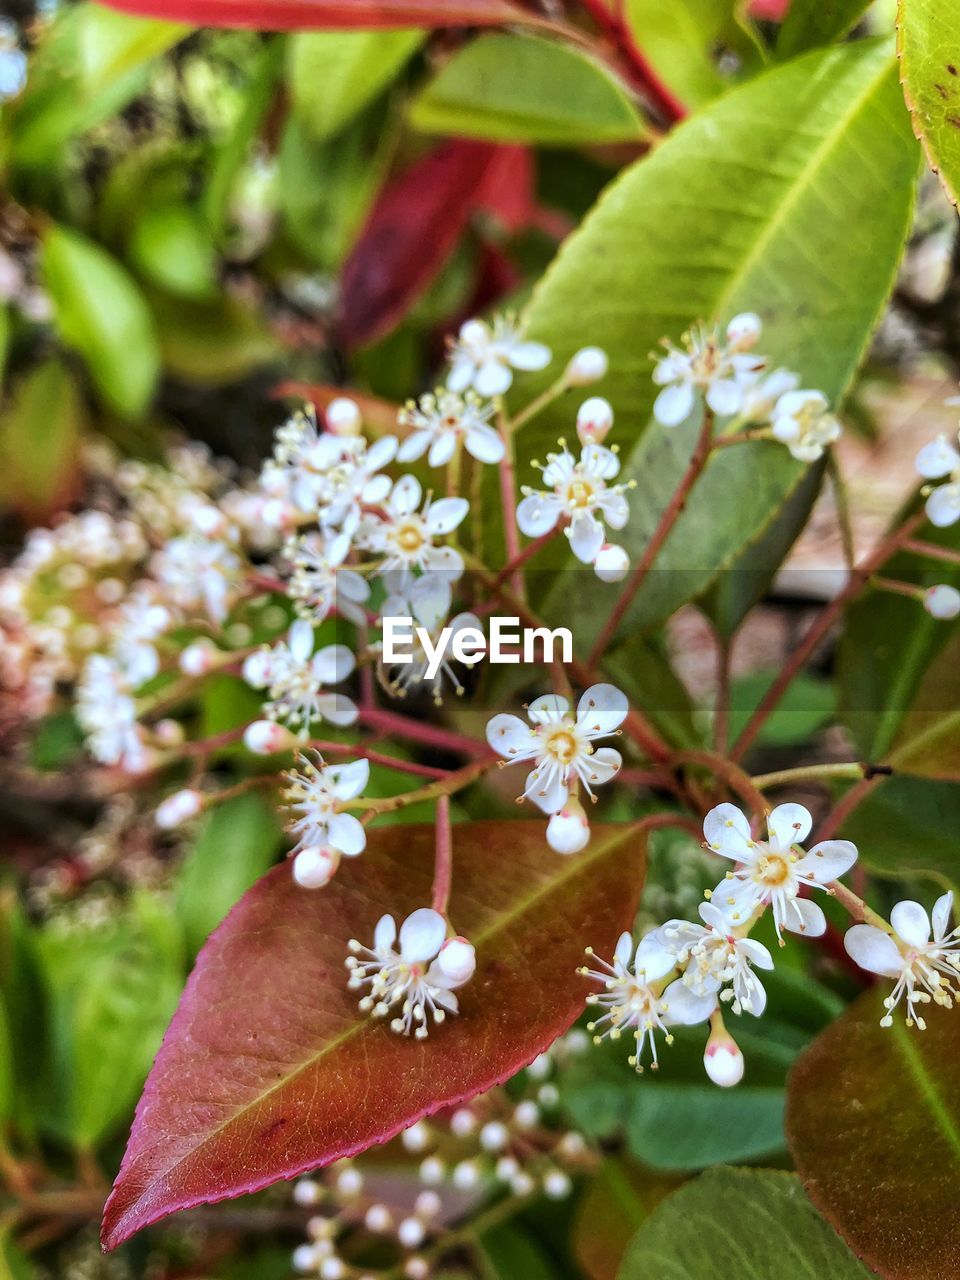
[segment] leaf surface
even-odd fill
[[[288,56],[288,82],[295,110],[313,138],[323,140],[333,135],[391,82],[425,39],[424,31],[414,29],[393,31],[357,31],[306,33],[292,37]]]
[[[931,165],[954,204],[960,200],[960,7],[939,0],[900,0],[898,11],[898,47],[904,91],[916,133],[924,145]]]
[[[113,1248],[136,1231],[175,1210],[251,1191],[387,1140],[422,1116],[477,1094],[515,1074],[571,1024],[583,1006],[584,992],[574,972],[586,940],[606,951],[630,922],[641,885],[644,841],[636,828],[595,828],[591,846],[576,858],[559,858],[547,848],[540,822],[479,822],[454,827],[455,874],[450,918],[478,947],[478,972],[460,994],[461,1011],[423,1042],[396,1036],[384,1024],[363,1018],[346,986],[344,962],[350,937],[369,943],[379,915],[389,911],[399,918],[430,900],[434,834],[432,825],[388,827],[373,832],[362,859],[347,861],[326,891],[311,893],[297,888],[286,866],[276,868],[246,895],[204,948],[148,1081],[122,1167],[106,1209],[103,1230],[104,1247]]]

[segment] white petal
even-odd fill
[[[711,899],[721,911],[729,926],[739,926],[746,923],[763,900],[764,892],[756,883],[749,879],[725,878],[713,891]]]
[[[557,694],[546,694],[538,697],[530,704],[527,712],[531,721],[538,724],[556,723],[566,716],[570,709],[570,705],[566,698]]]
[[[808,937],[820,937],[826,932],[826,918],[819,905],[809,900],[798,897],[791,902],[786,912],[784,923],[784,927],[793,932],[802,934]]]
[[[581,769],[589,786],[602,785],[610,781],[619,771],[622,765],[622,758],[619,752],[611,748],[600,748],[584,761]]]
[[[931,523],[938,527],[947,527],[955,523],[960,517],[960,484],[950,483],[941,486],[933,491],[928,498],[925,507],[926,513]]]
[[[291,625],[288,637],[288,645],[291,655],[297,663],[304,663],[308,661],[313,651],[314,643],[314,631],[312,622],[305,619],[299,619]]]
[[[481,462],[494,464],[498,463],[503,459],[505,452],[504,441],[494,429],[485,424],[479,424],[471,427],[467,432],[465,439],[465,446],[468,452],[476,459]]]
[[[656,982],[676,967],[677,962],[676,949],[668,945],[664,937],[664,931],[662,927],[650,931],[642,938],[638,946],[634,963],[634,971],[639,981]]]
[[[403,475],[394,486],[390,498],[390,509],[398,515],[407,515],[415,511],[419,508],[422,496],[422,489],[416,477],[409,475]]]
[[[695,394],[692,386],[688,381],[665,387],[656,398],[653,408],[654,418],[664,426],[675,427],[687,419],[692,411],[695,403]]]
[[[544,813],[550,815],[560,812],[568,800],[568,787],[564,780],[560,769],[554,762],[547,762],[533,770],[528,776],[525,795]]]
[[[436,956],[446,936],[446,923],[442,915],[429,908],[422,908],[415,911],[405,919],[400,931],[400,950],[403,960],[409,963],[422,963]]]
[[[953,891],[949,891],[935,901],[932,912],[933,936],[936,941],[941,941],[949,929],[953,900]]]
[[[601,496],[597,504],[607,525],[614,530],[620,530],[625,526],[629,518],[629,506],[623,494],[610,492]]]
[[[337,571],[336,582],[336,588],[338,595],[342,595],[348,601],[356,603],[363,603],[369,598],[370,592],[369,585],[361,575],[351,570],[342,569]],[[361,611],[361,621],[363,616]]]
[[[742,390],[738,382],[732,379],[712,381],[706,392],[706,401],[713,412],[722,417],[730,416],[738,412],[742,401]]]
[[[461,576],[464,570],[464,561],[459,552],[453,547],[447,545],[428,548],[423,555],[423,568],[430,573],[439,573],[448,574],[454,581]]]
[[[388,475],[379,475],[371,478],[363,487],[361,495],[364,502],[371,505],[380,505],[387,499],[393,483]]]
[[[509,350],[509,359],[514,368],[523,371],[539,371],[546,367],[552,359],[552,352],[546,345],[533,341],[524,341],[512,345]]]
[[[858,852],[856,847],[852,842],[843,840],[830,840],[819,843],[811,848],[794,866],[795,873],[803,879],[813,879],[816,883],[825,884],[845,874],[857,860]]]
[[[364,460],[364,469],[369,473],[380,470],[391,462],[397,454],[399,440],[394,435],[384,435],[368,447]]]
[[[532,538],[541,536],[554,528],[563,510],[563,505],[560,499],[553,494],[533,493],[522,499],[517,509],[517,520],[520,531],[526,536]]]
[[[317,699],[317,705],[321,718],[337,726],[345,727],[355,723],[358,716],[358,709],[351,699],[340,693],[325,695]]]
[[[484,361],[477,372],[473,380],[473,385],[479,394],[486,397],[492,397],[500,395],[506,392],[512,384],[512,374],[510,369],[506,364],[495,358],[491,358]]]
[[[388,914],[381,917],[376,926],[374,933],[374,949],[380,953],[393,947],[397,934],[395,919]]]
[[[666,1025],[693,1025],[708,1019],[717,1006],[717,995],[712,993],[700,996],[696,995],[681,979],[677,979],[668,986],[663,993],[663,1002],[667,1006],[662,1019]]]
[[[435,439],[430,449],[428,460],[429,466],[438,467],[446,465],[454,455],[457,443],[456,436],[451,432],[444,432]]]
[[[703,826],[704,836],[708,846],[713,852],[740,861],[753,861],[754,855],[749,823],[742,811],[732,804],[725,802],[710,810],[705,817]]]
[[[605,538],[603,525],[590,513],[581,511],[574,515],[568,533],[571,548],[575,556],[584,564],[592,564],[604,542]]]
[[[747,957],[752,965],[767,970],[772,970],[774,966],[774,961],[768,949],[761,943],[753,939],[746,938],[740,941],[737,949]]]
[[[749,1011],[754,1017],[761,1017],[765,1010],[767,1002],[767,992],[758,978],[752,985],[751,997],[752,995],[751,1004]]]
[[[368,784],[370,768],[369,763],[365,758],[331,767],[329,771],[332,784],[332,789],[337,798],[343,800],[352,799],[361,794]]]
[[[857,924],[850,928],[844,936],[844,945],[851,958],[863,969],[886,977],[896,977],[903,971],[904,959],[896,945],[889,935],[876,927],[864,924]]]
[[[330,844],[346,856],[351,857],[359,855],[366,846],[366,830],[355,816],[344,813],[339,813],[332,816],[328,822],[327,837]]]
[[[623,932],[620,936],[617,943],[614,954],[614,960],[625,967],[629,965],[633,951],[632,935],[628,932]]]
[[[922,447],[916,456],[915,465],[920,476],[926,479],[941,479],[960,467],[960,452],[942,435],[935,440]]]
[[[312,671],[322,686],[341,683],[351,675],[355,667],[355,656],[345,645],[330,645],[318,650],[312,661]]]
[[[443,575],[431,573],[416,582],[410,592],[410,603],[414,618],[420,625],[425,627],[432,633],[438,629],[448,616],[452,599],[451,587]]]
[[[911,900],[898,902],[891,911],[890,922],[898,936],[907,944],[914,947],[921,947],[930,940],[931,926],[927,913],[921,904]]]
[[[489,745],[500,755],[507,759],[524,759],[536,754],[539,749],[539,739],[529,724],[514,715],[503,713],[495,716],[487,723],[486,735]]]
[[[698,913],[706,926],[723,934],[728,932],[728,922],[718,907],[711,902],[705,901],[699,904]]]
[[[628,713],[629,705],[626,695],[614,686],[607,684],[596,684],[587,689],[580,698],[577,708],[577,726],[589,737],[605,735],[613,732],[622,724]]]
[[[433,536],[442,536],[450,533],[459,526],[469,512],[469,503],[466,499],[457,497],[442,498],[431,505],[426,517],[426,524],[429,531]]]
[[[794,803],[787,803],[775,807],[768,817],[767,821],[771,847],[779,851],[786,851],[794,844],[802,844],[812,827],[812,816],[804,806]]]
[[[432,436],[429,431],[415,431],[402,441],[397,452],[397,460],[405,463],[421,458],[431,442]]]

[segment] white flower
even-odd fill
[[[428,1020],[431,1015],[435,1024],[443,1023],[446,1013],[458,1013],[458,1001],[454,991],[471,978],[475,967],[473,948],[465,939],[455,938],[446,943],[447,924],[442,915],[428,907],[415,910],[404,922],[399,932],[399,953],[395,947],[397,936],[396,922],[390,914],[382,916],[375,929],[373,947],[368,949],[352,938],[348,946],[351,954],[345,962],[351,972],[348,988],[356,991],[369,983],[370,991],[359,1002],[360,1009],[381,1018],[396,1010],[390,1025],[395,1032],[424,1040],[429,1032]]]
[[[298,614],[319,625],[334,609],[346,619],[359,625],[365,621],[363,605],[369,597],[370,589],[365,579],[352,569],[342,567],[350,549],[350,535],[342,533],[327,536],[314,532],[289,539],[284,549],[284,556],[294,568],[288,584],[288,594],[294,601]]]
[[[785,444],[794,458],[807,463],[819,460],[827,446],[835,442],[841,435],[841,424],[828,410],[830,405],[822,392],[814,390],[792,390],[781,396],[774,409],[770,431],[775,439]]]
[[[120,607],[119,618],[113,640],[113,654],[125,678],[133,688],[137,688],[158,674],[159,658],[155,643],[173,624],[174,616],[170,609],[158,599],[158,594],[152,584],[144,583],[135,588]]]
[[[535,760],[535,766],[528,776],[522,798],[529,798],[546,814],[556,814],[565,807],[570,787],[579,779],[592,797],[592,786],[610,781],[619,770],[622,763],[620,753],[611,748],[594,748],[595,739],[614,734],[628,713],[627,699],[621,691],[608,684],[597,684],[586,690],[580,699],[575,718],[567,700],[557,694],[543,695],[528,707],[529,724],[512,714],[498,714],[487,725],[487,739],[491,747],[508,761]]]
[[[77,718],[87,737],[87,744],[92,755],[101,763],[120,766],[131,772],[139,772],[146,766],[147,756],[137,719],[136,707],[129,684],[115,660],[96,653],[86,660],[76,692],[76,710]]]
[[[960,997],[960,990],[955,984],[960,974],[960,929],[949,929],[953,898],[952,892],[948,892],[935,901],[931,921],[922,905],[912,900],[901,901],[892,910],[890,918],[894,936],[873,925],[857,924],[848,930],[844,939],[846,950],[860,967],[882,976],[896,979],[892,994],[883,1001],[888,1011],[881,1021],[882,1026],[892,1026],[892,1012],[902,998],[906,1003],[908,1028],[914,1025],[921,1030],[925,1030],[925,1021],[915,1006],[932,1002],[948,1008]]]
[[[938,527],[950,526],[960,519],[960,451],[943,434],[922,448],[917,455],[915,464],[920,477],[931,480],[949,478],[947,483],[932,490],[927,499],[925,510],[930,522]]]
[[[354,655],[343,645],[328,645],[314,653],[315,638],[312,623],[302,618],[291,625],[287,642],[280,642],[271,649],[259,651],[248,658],[243,667],[244,678],[255,687],[267,687],[270,699],[263,707],[268,717],[300,728],[301,736],[307,737],[312,721],[323,720],[342,727],[353,724],[358,715],[356,705],[344,694],[325,692],[325,686],[340,683],[351,675],[355,666]]]
[[[754,841],[746,815],[733,805],[725,802],[711,810],[704,819],[705,842],[712,851],[739,864],[713,892],[712,900],[732,927],[747,925],[767,905],[772,906],[778,939],[783,928],[815,937],[824,933],[827,924],[820,906],[798,895],[802,886],[823,888],[850,869],[857,857],[857,849],[850,841],[832,840],[821,842],[805,853],[801,846],[812,826],[812,817],[804,806],[791,803],[779,805],[767,816],[768,840]]]
[[[428,688],[437,704],[441,701],[444,678],[448,679],[459,696],[465,692],[453,665],[451,646],[459,632],[469,629],[482,632],[482,623],[474,613],[464,612],[447,621],[452,601],[452,590],[446,574],[429,573],[413,582],[403,579],[397,584],[400,589],[386,598],[380,610],[382,618],[413,618],[414,629],[402,635],[405,646],[412,654],[411,660],[390,667],[390,688],[398,696],[404,696],[412,688]],[[445,654],[435,675],[427,677],[430,660],[421,638],[416,631],[417,625],[427,631],[432,647],[436,650],[440,634],[445,627],[451,628]]]
[[[743,392],[740,416],[745,423],[766,423],[772,416],[778,401],[789,392],[795,391],[799,386],[800,380],[799,376],[784,368],[777,368],[746,384]]]
[[[459,526],[470,510],[466,499],[455,497],[444,498],[432,503],[428,496],[421,513],[422,489],[415,477],[408,475],[399,480],[382,506],[382,514],[367,514],[362,520],[357,538],[359,545],[384,557],[381,567],[382,572],[421,570],[425,572],[442,571],[457,577],[463,572],[464,562],[459,552],[451,546],[436,546],[435,540],[450,534]]]
[[[418,403],[411,400],[399,414],[399,423],[411,429],[411,433],[401,442],[397,454],[398,461],[406,463],[418,459],[429,449],[428,464],[434,467],[444,466],[451,461],[460,441],[471,456],[483,463],[499,463],[504,456],[505,446],[501,436],[488,424],[494,408],[492,404],[485,405],[471,391],[462,396],[453,391],[440,389],[436,393],[422,396]]]
[[[960,591],[948,584],[938,584],[927,589],[923,595],[923,603],[926,610],[931,616],[939,620],[951,620],[960,615]]]
[[[203,609],[212,621],[220,624],[225,621],[232,600],[240,585],[242,561],[233,546],[226,540],[205,538],[197,534],[171,539],[154,557],[152,563],[153,572],[174,604],[186,611]]]
[[[331,846],[346,857],[355,857],[362,853],[366,845],[365,827],[354,816],[340,811],[342,805],[360,795],[369,782],[369,763],[363,759],[340,765],[326,765],[319,753],[301,754],[298,760],[299,768],[286,772],[284,777],[288,785],[283,793],[284,806],[298,816],[288,828],[296,838],[295,853],[308,846]]]
[[[512,370],[539,371],[548,365],[552,357],[549,348],[542,344],[524,339],[522,325],[518,325],[510,316],[501,315],[494,318],[492,326],[478,319],[469,320],[461,328],[450,353],[451,370],[446,383],[451,391],[462,392],[472,387],[482,396],[490,397],[504,394],[512,384]]]
[[[759,1017],[766,1007],[766,992],[750,966],[771,970],[775,966],[767,948],[755,940],[735,936],[722,912],[713,903],[702,903],[698,910],[704,925],[681,921],[670,921],[653,932],[668,951],[676,955],[675,963],[685,967],[681,980],[697,997],[717,994],[720,1000],[731,1003],[734,1013],[739,1014],[745,1010]]]
[[[587,1024],[596,1044],[607,1038],[618,1040],[625,1030],[632,1031],[636,1044],[635,1052],[628,1060],[640,1072],[645,1048],[649,1045],[653,1069],[658,1067],[656,1032],[664,1032],[667,1044],[673,1043],[667,1028],[679,1025],[692,1025],[707,1018],[716,1006],[716,996],[697,997],[677,979],[660,991],[661,982],[675,967],[677,961],[660,946],[645,948],[649,935],[638,945],[632,969],[630,965],[633,948],[631,935],[625,932],[619,937],[612,963],[596,959],[601,968],[596,970],[583,966],[578,973],[602,984],[604,989],[587,997],[586,1004],[603,1009],[602,1016]],[[592,948],[586,953],[593,958]]]
[[[608,486],[608,482],[617,476],[621,467],[615,451],[598,444],[588,444],[583,447],[579,461],[563,445],[561,453],[547,454],[548,462],[542,473],[546,492],[523,487],[524,497],[518,506],[517,517],[519,528],[527,537],[538,538],[553,529],[563,517],[570,521],[565,531],[575,555],[583,564],[592,564],[606,541],[605,526],[618,530],[627,524],[629,512],[622,485]]]
[[[736,416],[741,411],[746,390],[755,383],[764,366],[764,358],[749,353],[760,336],[760,319],[750,312],[735,316],[726,329],[726,342],[721,343],[716,331],[702,326],[683,335],[683,349],[666,342],[666,354],[658,360],[653,373],[653,382],[663,388],[654,403],[654,416],[663,426],[674,427],[685,421],[693,411],[699,395],[703,395],[709,408],[720,417]]]

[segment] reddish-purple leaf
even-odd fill
[[[187,23],[194,26],[247,28],[268,31],[370,28],[386,29],[411,27],[488,26],[519,22],[537,24],[537,17],[506,0],[105,0],[109,7],[132,14]]]
[[[504,153],[510,155],[518,149],[469,140],[450,140],[424,155],[383,188],[343,269],[339,334],[347,348],[366,344],[390,331],[431,284],[453,251],[478,205],[490,206],[492,180],[503,173]]]
[[[887,986],[866,993],[820,1036],[801,1057],[790,1076],[786,1125],[790,1148],[811,1199],[853,1249],[874,1271],[893,1280],[940,1280],[960,1274],[960,1234],[955,1227],[956,1189],[960,1182],[960,1012],[925,1005],[926,1031],[906,1028],[902,1008],[895,1013],[892,1028],[879,1026]]]
[[[587,942],[608,953],[620,931],[631,923],[642,880],[644,837],[639,827],[595,827],[591,844],[577,857],[561,858],[547,848],[541,822],[465,823],[454,828],[454,884],[450,915],[455,927],[477,944],[478,971],[460,994],[461,1013],[434,1031],[426,1042],[395,1036],[384,1023],[364,1020],[346,986],[344,963],[349,937],[370,943],[377,918],[389,911],[399,918],[430,901],[434,845],[434,827],[399,825],[372,832],[364,857],[346,861],[329,887],[313,893],[295,887],[288,866],[278,867],[249,891],[202,951],[146,1085],[118,1179],[105,1209],[102,1240],[108,1249],[173,1211],[249,1192],[383,1142],[424,1115],[475,1095],[516,1074],[569,1026],[583,1007],[584,985],[574,972]]]

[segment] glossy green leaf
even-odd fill
[[[573,1248],[577,1261],[590,1280],[614,1280],[626,1251],[636,1231],[659,1203],[679,1185],[679,1179],[645,1170],[623,1158],[608,1158],[602,1163],[598,1172],[592,1177],[578,1202],[573,1227]]]
[[[917,135],[923,143],[931,165],[955,205],[960,199],[960,9],[955,5],[936,0],[900,0],[898,12],[898,48],[904,92]]]
[[[15,890],[8,887],[0,890],[0,992],[6,1025],[9,1031],[17,1102],[16,1123],[20,1134],[34,1134],[36,1126],[36,1114],[42,1093],[48,1041],[47,1008],[36,942],[36,932],[28,922]]]
[[[626,0],[625,13],[636,42],[662,79],[687,107],[696,108],[730,87],[735,80],[758,70],[762,59],[759,47],[737,14],[744,7],[735,0],[646,0]]]
[[[554,1269],[535,1239],[520,1227],[509,1222],[482,1234],[476,1242],[482,1280],[516,1280],[520,1276],[525,1280],[554,1280]]]
[[[82,397],[70,370],[62,360],[49,359],[33,366],[13,387],[9,399],[0,412],[0,494],[8,505],[29,518],[40,520],[47,518],[70,498],[75,484],[79,450],[87,419]]]
[[[698,425],[694,421],[672,431],[647,427],[654,395],[649,354],[664,333],[675,339],[698,318],[724,323],[739,310],[757,310],[765,321],[762,349],[838,401],[843,396],[889,292],[910,222],[917,156],[887,43],[866,42],[813,54],[770,71],[727,94],[673,131],[666,141],[620,176],[560,252],[535,293],[530,311],[530,332],[553,347],[559,368],[586,339],[607,349],[612,371],[598,389],[615,405],[625,474],[638,480],[624,542],[636,559],[687,465]],[[806,472],[777,444],[759,442],[722,450],[711,460],[628,617],[627,625],[651,626],[702,591],[770,527]],[[565,406],[543,415],[518,434],[518,448],[525,459],[540,457],[570,425]],[[579,635],[594,631],[612,596],[585,582],[576,600],[562,600]]]
[[[173,294],[196,300],[210,299],[216,292],[217,258],[209,231],[198,211],[185,204],[156,205],[145,209],[134,224],[128,248],[130,260],[149,281]]]
[[[902,721],[888,756],[888,762],[897,770],[938,779],[960,780],[960,637],[955,628],[953,634],[925,671],[909,708]]]
[[[280,343],[267,327],[263,316],[240,300],[227,297],[210,302],[192,301],[163,294],[153,294],[151,301],[164,366],[174,376],[202,386],[219,386],[245,377],[255,369],[279,360],[282,352]]]
[[[307,132],[318,141],[323,141],[338,131],[392,82],[426,38],[423,30],[401,30],[391,31],[335,31],[299,34],[289,41],[288,81],[294,109]]]
[[[868,8],[870,0],[792,0],[781,28],[776,47],[777,58],[788,59],[817,47],[829,44],[840,39],[850,31]]]
[[[185,25],[130,16],[91,2],[82,6],[84,15],[79,34],[79,68],[83,90],[88,92],[126,74],[167,51],[190,33],[190,28]]]
[[[960,1235],[954,1230],[955,1187],[960,1176],[960,1021],[955,1010],[925,1004],[926,1031],[906,1028],[902,1007],[894,1012],[891,1028],[880,1027],[889,983],[881,979],[882,987],[863,996],[806,1051],[791,1075],[787,1124],[791,1151],[812,1200],[862,1259],[888,1280],[940,1280],[960,1273]],[[833,1276],[834,1272],[822,1267],[818,1274]]]
[[[836,709],[836,694],[831,681],[804,673],[793,681],[764,726],[757,740],[768,746],[795,746],[807,744],[816,733],[834,718]],[[777,672],[757,672],[734,681],[731,686],[730,703],[730,738],[734,741],[746,725],[776,676]]]
[[[857,844],[861,862],[871,870],[885,876],[907,878],[927,873],[960,889],[960,784],[907,776],[895,776],[883,780],[858,806],[844,824],[843,834]]]
[[[63,341],[82,355],[101,394],[109,406],[127,417],[139,417],[149,405],[159,373],[159,352],[152,318],[142,294],[123,267],[100,247],[74,231],[52,224],[43,237],[42,262],[44,276],[54,307],[56,326]]]
[[[782,1087],[742,1085],[722,1093],[706,1080],[703,1085],[662,1083],[648,1089],[638,1089],[627,1122],[627,1140],[631,1153],[655,1169],[679,1172],[697,1170],[722,1161],[752,1160],[773,1155],[784,1148],[783,1124],[784,1094]]]
[[[187,854],[182,865],[177,892],[177,909],[190,950],[196,952],[234,904],[275,861],[281,842],[281,832],[274,809],[258,793],[238,797],[214,809],[205,821],[193,846]]]
[[[869,1280],[870,1274],[812,1207],[797,1176],[781,1172],[721,1168],[708,1171],[669,1197],[659,1206],[635,1236],[619,1274],[619,1280],[705,1280],[737,1276],[741,1280],[813,1280],[814,1276],[832,1280]]]
[[[410,121],[418,130],[469,136],[497,141],[568,145],[637,140],[644,134],[643,122],[624,89],[605,67],[580,51],[555,41],[534,37],[495,33],[480,35],[454,56],[411,104]]]

